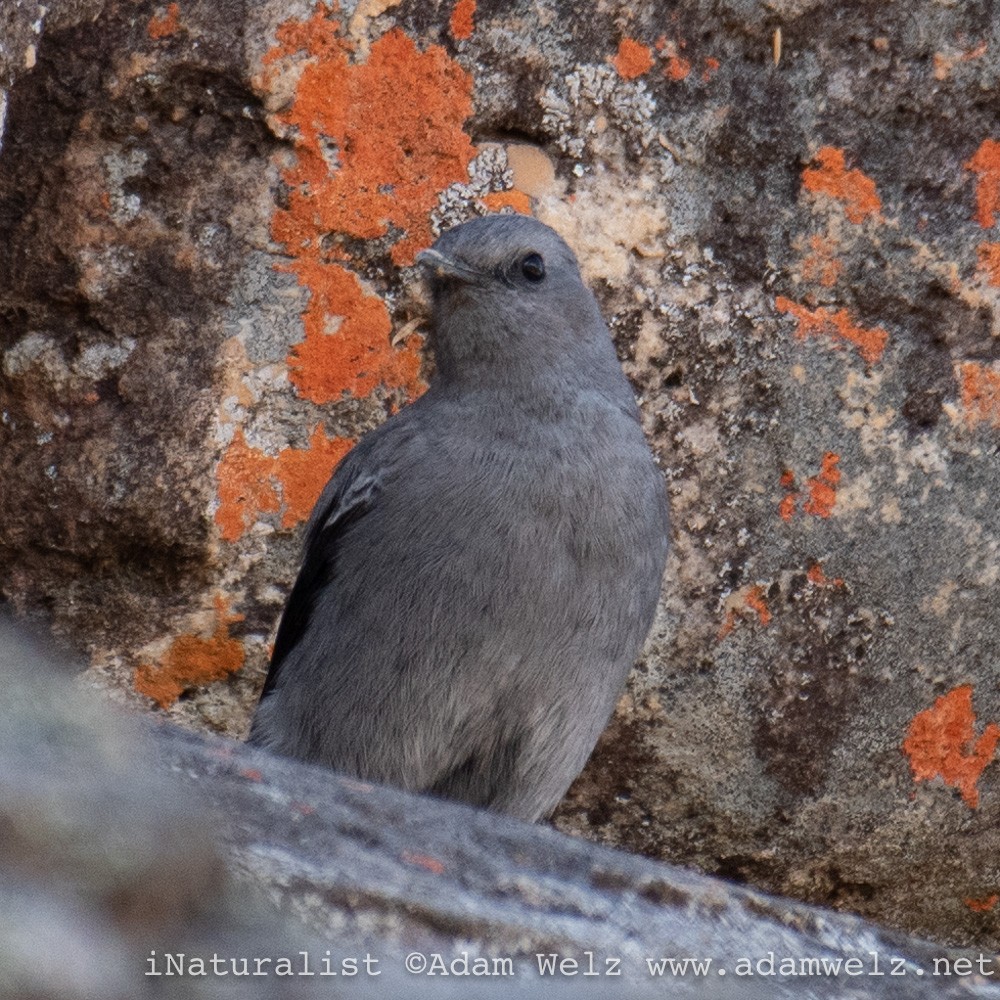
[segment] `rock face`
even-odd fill
[[[1000,820],[996,511],[1000,422],[1000,133],[995,112],[1000,36],[989,5],[747,4],[705,0],[669,10],[657,3],[360,3],[64,0],[0,10],[0,447],[5,461],[0,513],[3,594],[24,608],[46,606],[63,632],[90,650],[93,678],[123,698],[162,709],[187,725],[240,735],[263,674],[271,631],[294,572],[303,521],[330,471],[355,440],[422,389],[421,303],[409,265],[438,229],[480,211],[529,210],[562,231],[577,252],[615,335],[670,491],[676,538],[658,624],[612,726],[555,820],[561,828],[956,943],[998,945]]]
[[[114,715],[71,681],[47,677],[45,659],[0,617],[5,696],[0,706],[0,997],[119,998],[330,997],[458,1000],[471,994],[493,998],[649,997],[780,998],[808,995],[833,1000],[864,985],[864,996],[898,1000],[1000,996],[1000,988],[970,975],[993,967],[921,942],[880,931],[856,917],[818,911],[470,808],[340,779],[327,771],[164,724],[141,727]],[[667,960],[698,959],[700,970],[673,971]]]

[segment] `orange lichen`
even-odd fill
[[[996,215],[1000,210],[1000,142],[986,138],[980,145],[974,155],[964,165],[966,169],[975,173],[978,179],[976,188],[977,210],[975,218],[983,228],[990,228],[996,223]]]
[[[339,264],[326,263],[304,255],[293,266],[301,283],[312,291],[309,303],[303,315],[304,341],[294,345],[288,357],[289,377],[301,396],[317,404],[324,404],[341,399],[345,393],[364,397],[379,385],[404,387],[410,395],[417,395],[421,387],[419,375],[421,337],[413,335],[405,339],[405,349],[393,348],[391,341],[391,321],[384,301],[378,296],[366,293],[356,275]]]
[[[785,521],[790,521],[794,514],[795,508],[799,495],[795,490],[795,478],[794,473],[790,470],[784,470],[780,479],[780,484],[786,492],[786,494],[779,503],[779,516]]]
[[[995,894],[981,899],[971,898],[967,898],[963,901],[967,907],[974,912],[978,912],[983,913],[992,911],[1000,900],[1000,895]]]
[[[405,862],[422,868],[434,874],[443,874],[445,870],[445,866],[437,859],[425,854],[404,850],[401,854],[401,859]]]
[[[508,207],[521,214],[531,214],[531,198],[523,192],[516,190],[505,190],[487,193],[480,199],[485,207],[490,211],[496,212]]]
[[[170,2],[162,15],[155,15],[150,19],[147,29],[148,35],[156,40],[172,36],[180,29],[179,6],[178,2]]]
[[[831,586],[837,588],[844,587],[844,580],[840,578],[830,578],[826,576],[824,570],[819,562],[814,562],[807,568],[807,578],[814,586]]]
[[[763,587],[759,585],[755,585],[750,590],[745,599],[746,606],[757,613],[760,624],[765,626],[769,625],[772,619],[772,615],[767,605]]]
[[[841,478],[841,471],[837,468],[840,458],[836,453],[828,452],[822,457],[820,472],[806,481],[806,486],[809,492],[809,498],[802,508],[805,513],[814,515],[825,519],[829,517],[833,510],[836,502],[836,490]]]
[[[804,513],[828,519],[833,510],[836,502],[836,491],[841,478],[841,471],[837,468],[840,458],[836,453],[828,452],[822,456],[820,470],[817,475],[806,480],[806,487],[808,497],[802,507]],[[795,488],[795,474],[790,470],[786,470],[781,475],[780,484],[786,492],[779,505],[779,515],[785,521],[790,521],[803,494]],[[813,575],[816,570],[822,574],[817,564],[808,574],[812,582],[820,582]],[[834,584],[842,584],[838,579]]]
[[[672,55],[668,57],[664,71],[664,76],[669,79],[676,82],[686,79],[689,75],[692,69],[691,62],[682,56],[678,55]]]
[[[703,82],[708,82],[721,66],[720,61],[713,57],[705,57],[704,62],[704,68],[701,77]]]
[[[997,903],[1000,903],[1000,896],[995,894],[981,899],[968,899],[964,900],[966,906],[974,913],[988,913],[996,907]]]
[[[617,52],[612,62],[619,75],[625,79],[633,79],[646,73],[653,66],[653,57],[649,47],[629,37],[624,37],[621,41]]]
[[[1000,428],[1000,373],[975,362],[963,362],[958,367],[962,406],[968,427],[974,427],[982,423],[987,423],[994,427]]]
[[[733,609],[728,610],[724,621],[717,634],[717,641],[722,641],[734,630],[739,611]]]
[[[1000,243],[983,242],[977,247],[978,265],[979,271],[985,275],[987,283],[992,286],[1000,287]]]
[[[284,507],[281,523],[282,528],[288,528],[307,519],[334,469],[355,443],[349,439],[327,437],[322,427],[317,425],[310,438],[309,445],[306,449],[287,448],[280,452],[275,460],[275,477],[281,485]]]
[[[366,62],[351,64],[348,47],[337,35],[338,24],[325,18],[323,6],[309,22],[287,22],[278,32],[279,44],[264,59],[274,72],[277,61],[300,54],[301,72],[292,104],[278,117],[296,132],[297,163],[283,173],[290,190],[288,207],[275,213],[271,232],[297,260],[317,261],[346,255],[335,248],[327,250],[321,245],[324,234],[340,233],[363,239],[383,237],[396,229],[402,233],[391,246],[391,257],[398,266],[412,263],[417,250],[433,241],[429,215],[441,191],[453,182],[468,180],[468,167],[475,151],[462,125],[472,112],[472,77],[439,46],[430,45],[423,53],[401,29],[394,29],[374,42]]]
[[[725,619],[717,635],[717,641],[721,641],[733,631],[736,623],[740,618],[745,616],[748,610],[756,614],[758,622],[763,626],[767,626],[771,623],[773,616],[767,605],[764,587],[758,584],[736,592],[727,600],[727,610]]]
[[[665,77],[674,81],[679,81],[684,79],[690,74],[692,67],[690,60],[681,55],[680,51],[687,47],[684,40],[678,41],[668,40],[665,35],[661,35],[655,42],[655,50],[666,58],[666,64],[663,71]],[[718,59],[706,58],[705,63],[707,68],[703,78],[705,80],[709,79],[711,75],[719,66]]]
[[[342,266],[351,256],[337,240],[342,236],[369,239],[391,236],[390,256],[397,265],[411,264],[418,249],[431,243],[430,213],[441,191],[452,183],[468,179],[468,166],[475,151],[462,126],[471,113],[471,77],[438,45],[421,52],[404,32],[396,28],[372,43],[366,62],[351,63],[349,44],[339,36],[339,26],[321,6],[309,21],[288,21],[277,30],[278,45],[265,56],[264,87],[273,86],[290,59],[300,71],[293,101],[277,116],[295,135],[296,162],[282,174],[289,189],[288,204],[272,216],[272,235],[293,257],[288,268],[311,293],[303,319],[306,337],[289,355],[290,378],[301,395],[318,405],[337,400],[345,393],[365,395],[381,384],[416,396],[424,387],[419,378],[419,337],[408,337],[401,349],[391,346],[389,316],[381,299],[364,291],[356,276]]]
[[[845,152],[837,147],[825,146],[819,149],[814,158],[818,166],[804,168],[802,175],[802,186],[809,192],[828,196],[842,203],[847,217],[852,223],[860,223],[870,216],[879,216],[882,206],[873,181],[858,169],[847,170]]]
[[[144,664],[135,669],[133,680],[135,689],[153,700],[162,708],[167,708],[175,702],[185,690],[220,680],[241,669],[245,659],[245,649],[240,641],[229,636],[229,624],[243,619],[242,615],[229,613],[226,599],[218,595],[215,600],[216,627],[211,637],[205,638],[195,635],[181,635],[174,639],[158,665]]]
[[[452,11],[449,24],[451,34],[455,39],[460,40],[468,39],[472,34],[474,27],[474,16],[476,8],[476,0],[458,0]]]
[[[928,780],[940,776],[947,785],[958,789],[964,802],[971,808],[977,808],[979,801],[978,779],[993,758],[1000,739],[1000,726],[994,723],[987,724],[979,738],[975,733],[976,718],[972,703],[973,687],[963,684],[937,699],[932,707],[917,714],[912,721],[901,748],[909,758],[915,780]]]
[[[306,519],[335,467],[354,444],[350,439],[328,438],[319,424],[313,431],[307,449],[286,448],[273,457],[247,444],[242,430],[238,430],[216,470],[219,504],[215,517],[222,539],[235,542],[252,527],[262,514],[282,511],[281,526],[287,529]]]
[[[836,243],[831,239],[825,238],[819,234],[813,234],[809,239],[810,253],[803,259],[802,274],[805,280],[815,282],[825,287],[831,287],[836,284],[842,270],[842,265],[834,256],[836,249]]]
[[[880,327],[864,328],[854,322],[846,309],[835,310],[831,307],[820,307],[813,311],[782,296],[778,296],[775,301],[776,308],[783,313],[789,313],[797,319],[796,338],[803,341],[810,336],[825,336],[830,338],[838,348],[844,341],[855,347],[864,360],[870,364],[880,361],[888,341],[888,333]]]
[[[214,516],[222,538],[227,541],[236,541],[253,525],[261,514],[277,511],[280,505],[278,493],[270,478],[274,459],[247,444],[242,429],[237,429],[231,443],[217,466],[216,473],[219,506]]]

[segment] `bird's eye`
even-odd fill
[[[542,281],[545,276],[545,266],[543,258],[538,253],[531,253],[524,257],[521,263],[521,271],[525,278],[534,283]]]

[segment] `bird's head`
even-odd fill
[[[574,253],[556,232],[536,219],[521,215],[499,214],[474,219],[444,232],[431,248],[418,253],[417,261],[428,274],[433,303],[432,344],[439,369],[445,377],[464,374],[464,370],[484,364],[515,366],[522,363],[534,368],[559,368],[568,363],[576,363],[599,343],[603,352],[611,342],[591,293],[583,283]]]

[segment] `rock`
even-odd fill
[[[0,669],[5,681],[0,710],[0,998],[137,1000],[144,997],[215,998],[228,994],[215,979],[162,980],[146,974],[151,956],[192,951],[261,955],[292,944],[286,929],[260,897],[236,886],[212,834],[209,812],[197,797],[169,778],[135,721],[114,713],[68,677],[63,660],[0,616]],[[279,979],[254,995],[281,997],[297,996]],[[298,941],[311,940],[298,929]]]
[[[92,679],[118,699],[160,708],[185,726],[240,735],[263,675],[271,632],[294,573],[303,522],[327,475],[354,440],[422,389],[422,303],[409,265],[438,229],[482,210],[531,210],[570,239],[610,321],[670,490],[676,541],[657,626],[610,730],[555,820],[558,828],[955,943],[998,946],[1000,693],[991,670],[1000,653],[996,624],[1000,254],[1000,136],[992,103],[1000,57],[987,5],[922,8],[782,2],[754,6],[703,0],[665,14],[662,5],[540,2],[370,3],[65,0],[5,7],[0,65],[0,446],[8,464],[0,501],[3,594],[22,608],[48,608],[62,634],[89,651]]]
[[[69,677],[50,677],[45,655],[0,619],[5,696],[0,709],[0,997],[86,998],[367,997],[461,998],[473,991],[484,997],[648,997],[799,997],[843,997],[846,991],[876,998],[1000,997],[1000,988],[953,969],[988,970],[962,955],[877,929],[858,918],[802,906],[456,804],[366,785],[221,739],[188,733],[167,722],[143,726],[110,711]],[[710,960],[709,972],[654,972],[668,958]],[[846,972],[820,974],[832,965]]]
[[[374,935],[394,963],[406,951],[446,963],[507,958],[532,995],[597,996],[645,997],[692,996],[755,998],[801,997],[806,983],[813,996],[926,997],[976,995],[1000,997],[1000,989],[982,977],[948,975],[960,957],[972,962],[969,972],[1000,973],[991,955],[954,952],[880,929],[860,919],[770,897],[743,888],[459,804],[356,782],[318,768],[242,746],[221,752],[219,742],[165,726],[159,731],[159,755],[226,818],[220,829],[236,873],[265,889],[284,912],[295,912],[322,941],[346,933]],[[656,975],[649,966],[666,958],[712,958],[710,974]],[[809,970],[854,958],[850,974],[819,975]],[[553,959],[579,963],[563,976],[538,974]],[[446,976],[425,979],[430,996],[446,996]],[[484,972],[476,982],[476,991],[490,979]]]

